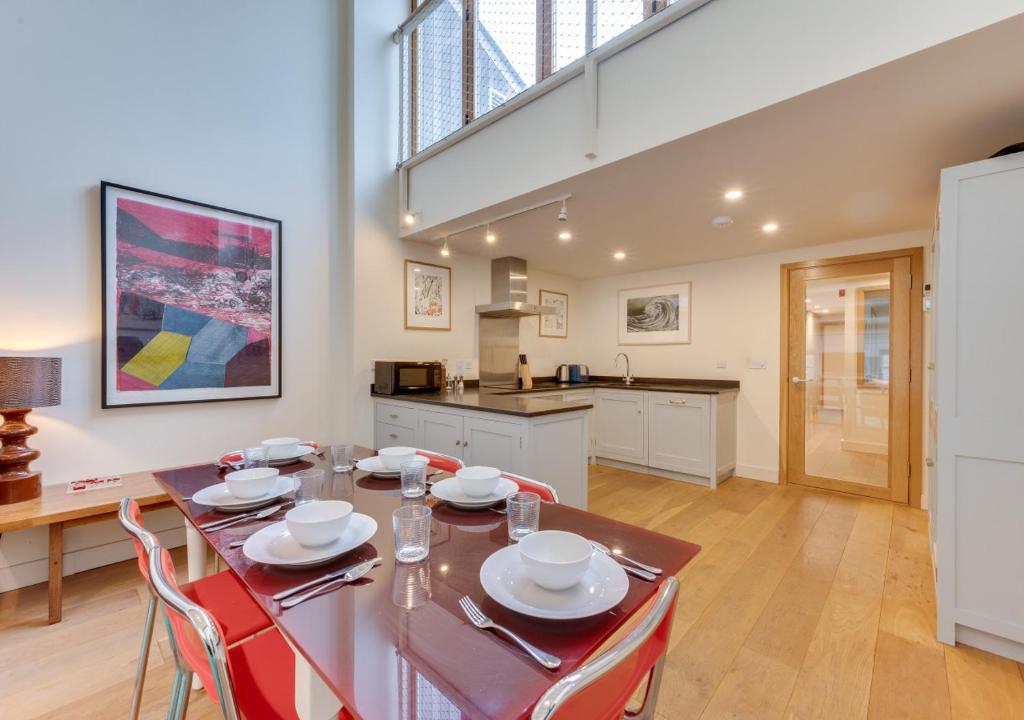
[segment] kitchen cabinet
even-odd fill
[[[594,450],[598,462],[699,484],[714,488],[719,481],[732,475],[735,470],[735,455],[736,393],[699,394],[695,393],[646,391],[642,390],[597,389],[595,393]]]
[[[375,447],[403,445],[444,453],[461,459],[468,465],[486,465],[540,480],[554,486],[561,502],[585,509],[587,498],[587,468],[589,457],[589,408],[532,417],[507,415],[502,413],[451,408],[409,400],[375,399]]]
[[[641,391],[600,389],[595,391],[595,424],[594,439],[596,456],[647,465],[647,448],[646,393]]]

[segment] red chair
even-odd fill
[[[654,720],[657,700],[678,589],[678,580],[671,576],[664,583],[655,601],[642,621],[624,638],[609,650],[558,681],[540,699],[532,712],[531,720],[573,720],[577,718],[592,720],[620,720],[627,718]],[[636,710],[627,710],[628,702],[646,678],[647,684],[642,705]]]
[[[416,449],[417,454],[428,459],[428,465],[446,472],[453,473],[465,466],[464,463],[458,458],[444,454],[431,451]]]
[[[502,477],[509,479],[517,483],[521,491],[526,491],[533,492],[539,495],[542,501],[555,503],[559,503],[557,493],[553,486],[543,482],[506,472],[502,472]]]
[[[232,644],[251,636],[273,624],[270,619],[230,570],[219,573],[181,586],[181,593],[192,601],[207,608],[221,622],[228,644]],[[133,538],[140,572],[149,585],[148,554],[160,545],[156,537],[142,526],[142,511],[132,498],[127,497],[122,500],[119,511],[119,520],[122,526]],[[138,717],[152,637],[157,600],[151,590],[131,703],[130,716],[133,720]]]
[[[216,618],[205,608],[186,597],[176,583],[173,563],[169,553],[159,545],[149,553],[148,565],[151,587],[164,606],[171,640],[179,670],[175,685],[176,713],[173,717],[183,718],[187,709],[192,674],[197,673],[212,700],[219,703],[223,717],[227,720],[262,720],[299,718],[295,709],[295,659],[293,651],[276,629],[270,630],[240,645],[228,648],[224,632]],[[352,716],[342,708],[338,718],[351,720]]]

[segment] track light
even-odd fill
[[[411,226],[415,224],[416,220],[416,213],[408,210],[403,214],[403,221],[406,226]]]
[[[449,257],[451,253],[447,239],[445,239],[441,248],[440,254],[445,257]]]
[[[485,239],[487,243],[494,243],[496,240],[496,235],[491,231],[489,223],[487,224],[485,234]]]
[[[560,211],[557,219],[561,222],[566,222],[568,219],[568,215],[567,210],[566,202],[563,198]]]

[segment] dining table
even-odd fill
[[[574,620],[541,620],[504,608],[486,594],[480,580],[481,566],[490,555],[510,545],[506,516],[492,509],[468,511],[453,507],[429,494],[417,499],[402,498],[399,480],[378,477],[359,470],[333,473],[329,459],[311,454],[280,470],[283,475],[314,467],[325,470],[320,499],[346,500],[379,525],[371,540],[323,566],[296,569],[265,565],[249,559],[242,548],[230,546],[271,523],[282,521],[288,505],[266,519],[240,523],[221,530],[203,530],[202,524],[229,516],[190,500],[198,490],[223,482],[225,469],[213,463],[162,470],[154,475],[186,519],[190,579],[206,573],[206,547],[212,548],[222,564],[235,573],[295,651],[295,712],[304,720],[335,717],[342,707],[361,720],[408,720],[414,718],[456,718],[460,720],[517,720],[529,717],[533,706],[556,681],[580,667],[610,640],[638,620],[665,580],[679,572],[700,550],[698,545],[563,504],[542,503],[538,527],[571,531],[664,570],[653,583],[629,576],[627,593],[618,605],[596,616]],[[402,564],[395,560],[392,527],[392,511],[409,503],[424,503],[432,508],[429,556],[417,564]],[[383,562],[360,580],[285,609],[272,596],[332,570],[376,557]],[[563,661],[557,670],[547,670],[502,636],[472,626],[458,603],[468,595],[490,618]],[[374,455],[373,449],[356,447],[356,460]]]

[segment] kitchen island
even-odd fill
[[[461,393],[435,393],[400,395],[384,395],[372,392],[375,404],[375,443],[377,448],[402,445],[448,454],[459,458],[468,465],[487,465],[548,483],[557,490],[560,502],[586,509],[591,402],[544,397],[526,397],[468,389]]]

